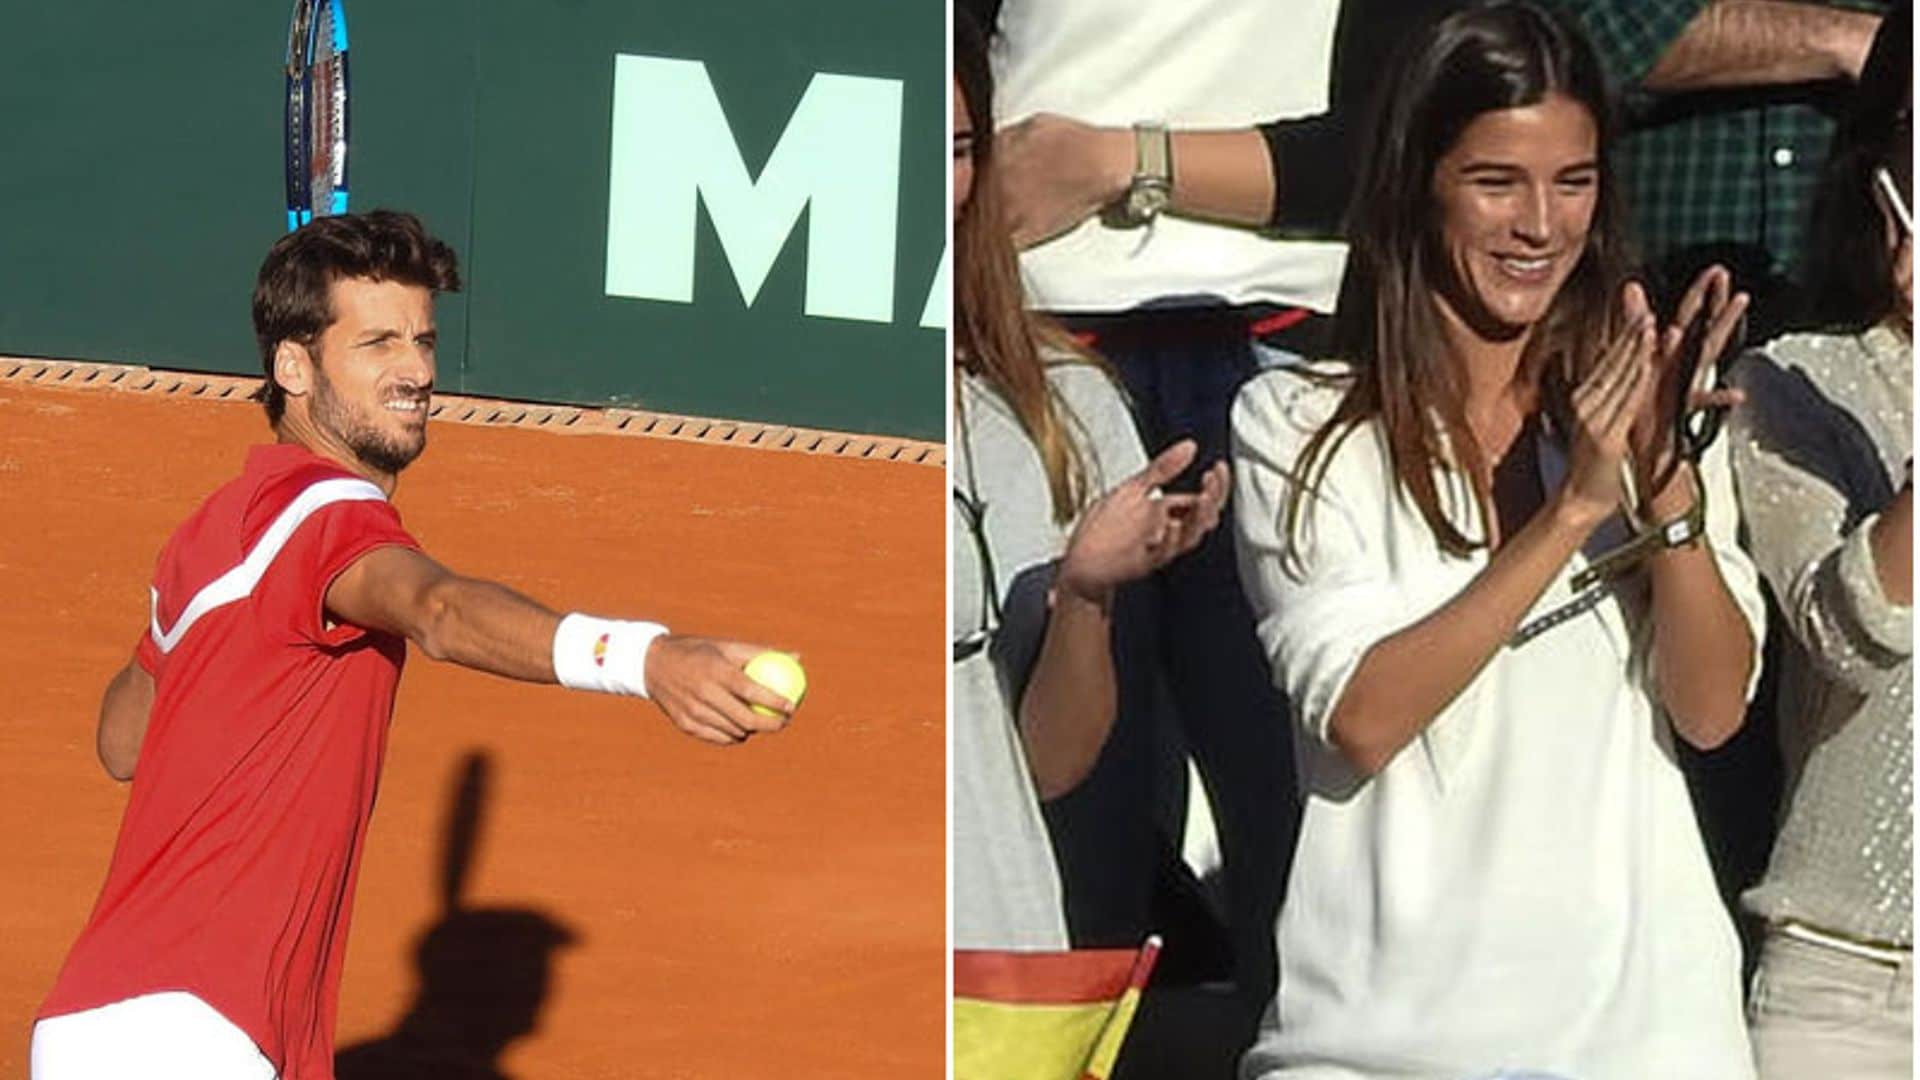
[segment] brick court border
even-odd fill
[[[861,435],[771,424],[713,419],[617,407],[602,408],[537,404],[435,393],[429,418],[443,422],[542,430],[562,434],[602,434],[634,436],[944,467],[946,460],[944,444],[892,437]],[[155,370],[143,366],[81,361],[0,357],[0,384],[20,383],[53,388],[143,393],[246,403],[263,380],[251,377]]]

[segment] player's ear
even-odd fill
[[[285,394],[297,397],[309,393],[312,384],[314,359],[311,352],[305,345],[290,339],[284,339],[276,347],[274,361],[274,379]]]

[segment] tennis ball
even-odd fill
[[[805,671],[793,656],[775,651],[767,651],[754,656],[745,667],[745,673],[755,681],[788,699],[797,710],[807,688]],[[781,715],[776,710],[756,704],[751,707],[762,715],[773,717]]]

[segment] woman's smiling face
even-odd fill
[[[1598,201],[1600,173],[1597,124],[1586,106],[1557,92],[1532,105],[1490,111],[1474,118],[1435,165],[1431,190],[1438,219],[1438,242],[1447,265],[1442,300],[1474,331],[1488,337],[1511,337],[1540,321],[1583,255]]]

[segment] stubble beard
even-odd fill
[[[312,410],[315,425],[335,436],[368,468],[386,475],[397,475],[423,452],[426,441],[424,428],[416,440],[397,440],[385,434],[365,415],[334,393],[316,358]]]

